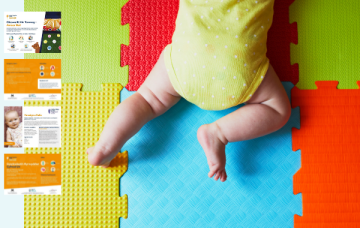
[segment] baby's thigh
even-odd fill
[[[142,86],[143,87],[147,87],[153,91],[159,93],[169,93],[175,96],[179,96],[178,94],[173,87],[170,81],[165,65],[164,56],[164,52],[162,52],[157,62],[146,79],[145,81],[139,89],[140,92]]]
[[[144,82],[141,86],[138,91],[145,99],[150,105],[154,104],[159,103],[167,108],[169,108],[173,105],[180,100],[180,96],[175,90],[170,81],[165,65],[164,57],[164,53],[162,52],[157,62]]]
[[[285,90],[281,82],[276,73],[271,65],[270,65],[264,79],[254,94],[251,99],[250,99],[245,103],[262,103],[270,101],[275,101],[284,102],[288,101],[288,98]]]

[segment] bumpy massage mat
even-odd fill
[[[127,26],[121,26],[121,8],[128,0],[95,1],[83,0],[24,0],[24,7],[25,11],[61,11],[62,21],[62,29],[61,33],[62,41],[62,47],[61,54],[25,54],[25,59],[61,59],[62,67],[62,83],[83,83],[82,91],[101,91],[100,87],[101,83],[120,83],[125,86],[128,81],[128,68],[120,68],[120,44],[129,42],[129,30]]]
[[[105,124],[112,111],[119,103],[119,93],[122,88],[121,84],[102,84],[102,92],[80,92],[82,84],[62,84],[62,101],[25,101],[25,106],[61,106],[61,117],[62,143],[61,148],[26,148],[25,153],[60,153],[62,161],[62,195],[57,196],[51,195],[29,195],[24,197],[24,228],[61,227],[78,227],[119,228],[119,217],[127,218],[128,214],[127,207],[127,195],[119,196],[119,178],[126,172],[128,164],[128,152],[119,153],[109,168],[93,167],[87,161],[86,149],[96,143]]]
[[[360,89],[345,90],[337,89],[338,81],[324,81],[315,83],[318,89],[314,90],[301,90],[295,87],[292,91],[292,107],[300,107],[301,126],[299,130],[293,129],[293,150],[301,149],[301,169],[294,175],[294,194],[302,192],[303,202],[303,217],[295,216],[295,228],[311,228],[320,227],[343,228],[351,228],[360,227],[360,145],[359,141],[360,129]]]
[[[125,87],[130,91],[136,91],[146,78],[155,64],[161,52],[167,44],[171,43],[171,38],[175,28],[175,22],[177,15],[179,4],[179,0],[166,1],[167,0],[130,0],[122,9],[122,14],[121,21],[123,25],[129,24],[130,28],[130,42],[129,46],[121,45],[121,66],[129,66],[129,82]],[[297,30],[296,23],[289,24],[289,6],[295,0],[275,0],[274,12],[275,10],[273,25],[269,32],[268,43],[268,56],[271,63],[274,67],[282,81],[289,81],[295,84],[298,82],[298,65],[290,65],[290,43],[297,43]]]
[[[237,107],[222,111],[205,111],[183,99],[164,114],[148,123],[131,139],[124,145],[123,149],[129,151],[129,169],[121,179],[121,192],[129,195],[129,218],[121,221],[121,228],[146,227],[217,227],[285,227],[290,228],[294,226],[294,214],[302,215],[301,195],[293,195],[293,184],[292,177],[300,167],[300,152],[293,152],[291,142],[291,127],[299,127],[299,118],[298,109],[294,109],[290,121],[280,130],[267,136],[252,140],[228,144],[226,150],[228,179],[225,183],[215,181],[207,177],[208,169],[205,155],[196,137],[197,130],[202,124],[209,123],[235,110]],[[122,101],[133,93],[124,89],[121,93]],[[283,83],[288,93],[292,87],[292,83]]]

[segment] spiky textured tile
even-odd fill
[[[112,162],[110,168],[92,167],[87,160],[86,149],[94,145],[98,139],[106,121],[114,109],[119,103],[119,93],[122,88],[121,84],[102,84],[102,92],[80,92],[82,84],[62,84],[62,101],[25,101],[25,106],[61,106],[61,117],[62,139],[61,148],[26,148],[25,153],[60,153],[62,160],[62,195],[57,196],[49,195],[29,195],[24,197],[24,227],[28,228],[59,227],[78,227],[119,228],[119,217],[127,218],[127,195],[119,196],[119,178],[126,172],[128,164],[128,152],[119,153]]]

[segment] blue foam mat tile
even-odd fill
[[[163,115],[149,122],[132,138],[121,149],[129,151],[129,165],[127,173],[121,178],[121,194],[128,194],[128,220],[121,219],[121,228],[136,227],[294,227],[294,214],[302,215],[302,208],[301,195],[293,195],[292,178],[300,167],[300,152],[292,152],[291,128],[300,126],[299,109],[293,109],[289,122],[280,130],[269,135],[248,141],[232,143],[228,144],[226,148],[228,180],[224,183],[207,178],[208,168],[205,155],[196,137],[197,129],[203,124],[210,123],[235,110],[241,106],[221,111],[205,111],[182,99],[182,100]],[[135,93],[122,89],[121,94],[121,101]],[[285,82],[283,84],[289,96],[293,84]]]

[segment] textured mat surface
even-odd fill
[[[292,45],[291,50],[291,59],[293,63],[299,63],[299,82],[296,86],[301,89],[316,89],[314,81],[319,81],[334,80],[339,81],[338,89],[357,89],[356,81],[360,80],[360,69],[359,65],[360,53],[360,45],[358,44],[360,39],[360,0],[347,0],[346,2],[339,0],[298,0],[293,3],[290,8],[290,16],[291,22],[298,21],[298,45]]]
[[[62,15],[62,49],[60,54],[25,54],[25,59],[62,59],[62,83],[84,83],[83,91],[101,91],[100,87],[101,83],[120,83],[125,86],[128,81],[128,68],[120,68],[120,44],[127,44],[129,39],[129,32],[127,26],[121,26],[120,20],[121,14],[121,8],[128,0],[97,1],[79,0],[74,1],[68,0],[24,0],[24,7],[25,11],[61,11]]]
[[[298,109],[294,109],[290,120],[287,125],[277,132],[254,140],[236,143],[232,143],[227,146],[227,167],[228,179],[225,183],[217,182],[207,177],[208,169],[205,155],[196,137],[197,129],[203,124],[212,122],[237,108],[236,107],[225,111],[204,111],[182,99],[179,103],[163,115],[153,120],[143,127],[122,149],[129,150],[129,168],[126,174],[121,178],[121,193],[129,193],[129,218],[121,222],[121,228],[137,227],[240,227],[294,227],[294,213],[301,214],[302,209],[301,195],[293,195],[292,182],[292,176],[300,167],[300,152],[293,152],[291,146],[291,127],[299,127],[299,120]],[[121,93],[122,100],[133,93],[124,89]],[[288,93],[292,87],[292,83],[284,83]]]
[[[53,227],[119,227],[119,217],[127,218],[127,195],[119,196],[119,178],[126,172],[128,163],[128,152],[119,153],[108,169],[91,166],[87,160],[86,149],[94,145],[98,139],[106,121],[113,110],[119,103],[119,93],[122,88],[121,84],[102,84],[102,92],[80,92],[81,84],[62,84],[62,101],[25,101],[25,106],[61,106],[62,123],[62,143],[61,148],[26,148],[25,153],[62,153],[62,195],[56,196],[33,195],[24,197],[24,228]]]
[[[275,0],[274,7],[274,11],[273,24],[269,31],[268,36],[268,41],[267,43],[268,51],[267,55],[271,63],[279,77],[281,81],[291,81],[295,86],[299,79],[299,71],[298,64],[291,65],[290,54],[290,43],[297,44],[297,40],[298,36],[297,31],[297,24],[295,23],[289,24],[289,9],[290,5],[295,1],[293,0]]]
[[[360,129],[360,121],[358,116],[360,112],[360,89],[348,90],[342,90],[336,89],[338,82],[334,81],[316,82],[317,90],[301,90],[295,87],[292,91],[292,107],[300,106],[301,130],[293,129],[293,149],[301,149],[301,168],[294,177],[294,194],[302,192],[303,202],[303,217],[295,216],[295,228],[313,228],[317,227],[346,228],[360,227],[360,145],[359,141]]]
[[[179,5],[179,0],[131,0],[121,9],[122,13],[121,21],[122,25],[129,24],[130,26],[130,41],[129,46],[121,45],[121,66],[129,65],[128,66],[129,79],[126,88],[130,91],[136,91],[145,80],[158,59],[165,46],[171,42],[172,35],[175,29],[175,22]]]
[[[168,1],[160,0],[130,0],[122,9],[122,16],[121,20],[123,25],[130,24],[130,42],[129,46],[121,45],[121,66],[129,65],[129,82],[126,87],[130,91],[136,91],[146,78],[155,64],[161,52],[167,44],[171,43],[171,38],[175,28],[175,22],[177,15],[179,4],[179,0]],[[273,25],[269,32],[268,43],[268,55],[271,63],[282,81],[289,81],[295,84],[298,82],[298,68],[297,64],[290,66],[290,42],[297,43],[297,30],[296,23],[289,25],[289,6],[295,0],[276,0],[274,8],[275,13]]]

